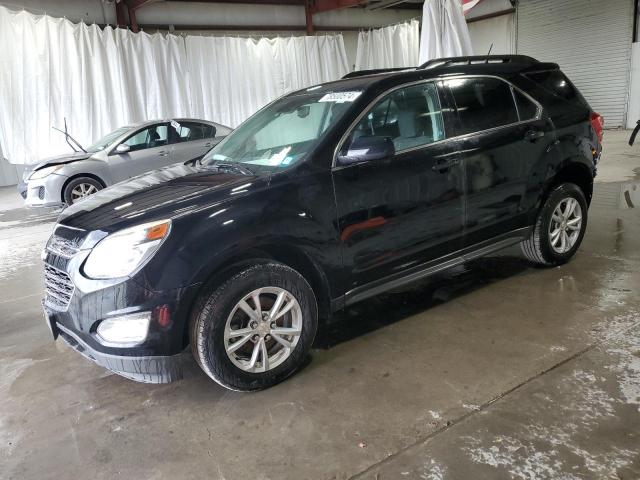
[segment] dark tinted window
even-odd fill
[[[563,73],[557,70],[552,70],[548,71],[545,71],[526,74],[528,78],[537,83],[550,93],[569,101],[576,100],[581,100],[581,96],[575,88]]]
[[[518,90],[514,89],[514,94],[515,98],[520,121],[524,121],[534,119],[537,113],[537,105],[532,102],[531,100],[521,93]]]
[[[460,126],[457,134],[471,133],[517,122],[518,118],[510,87],[506,82],[491,78],[468,78],[464,79],[454,79],[444,82],[451,90],[456,105]]]

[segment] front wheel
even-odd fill
[[[63,193],[63,197],[66,204],[70,205],[85,197],[96,193],[103,188],[103,185],[95,179],[90,177],[78,177],[70,181],[65,187]]]
[[[565,183],[556,187],[548,196],[538,216],[534,229],[529,238],[521,243],[521,247],[524,254],[530,261],[542,265],[558,265],[566,262],[575,254],[581,243],[586,229],[588,208],[584,194],[578,186],[572,183]]]
[[[309,351],[317,330],[317,305],[313,291],[304,278],[294,270],[279,263],[267,263],[253,266],[242,271],[211,291],[204,294],[194,309],[190,326],[190,339],[192,352],[198,364],[209,377],[226,388],[242,391],[262,390],[281,382],[300,368]]]

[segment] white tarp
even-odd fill
[[[207,118],[223,124],[235,127],[254,112],[272,100],[288,92],[315,84],[337,79],[349,72],[342,35],[321,36],[305,36],[268,39],[256,39],[232,37],[190,36],[186,38],[186,47],[190,77],[190,88],[192,111],[196,117]]]
[[[422,64],[432,59],[446,57],[474,55],[467,25],[464,17],[461,0],[425,0],[423,7],[422,29],[420,41],[419,64]]]
[[[0,6],[0,139],[3,153],[12,164],[30,164],[49,156],[70,152],[63,135],[52,130],[52,126],[62,127],[65,116],[71,134],[85,146],[117,127],[141,120],[187,116],[204,118],[235,127],[261,106],[288,91],[339,78],[349,71],[342,36],[295,37],[259,40],[215,37],[183,37],[172,35],[133,33],[125,29],[99,28],[94,25],[74,24],[65,19],[14,12]]]
[[[414,67],[418,65],[419,39],[419,20],[412,20],[403,23],[386,27],[360,32],[358,36],[355,70],[362,70],[383,68]]]
[[[62,127],[66,116],[69,131],[85,146],[117,127],[135,121],[188,113],[187,88],[184,60],[184,42],[182,38],[170,35],[134,34],[125,29],[99,28],[94,25],[74,24],[65,19],[34,15],[24,12],[14,13],[0,6],[0,132],[4,154],[14,164],[34,163],[41,158],[70,151],[63,136],[50,127]]]

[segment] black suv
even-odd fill
[[[584,235],[595,172],[601,149],[602,121],[555,63],[542,63],[525,56],[440,58],[415,69],[357,72],[337,81],[291,93],[260,109],[195,165],[175,165],[110,187],[64,210],[44,253],[46,287],[45,314],[52,331],[89,359],[126,377],[145,382],[167,382],[181,377],[181,354],[189,345],[197,362],[211,379],[232,390],[258,390],[274,385],[299,369],[312,344],[319,322],[345,306],[518,242],[527,258],[540,265],[558,265],[573,257]]]

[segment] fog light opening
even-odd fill
[[[151,312],[140,312],[132,314],[124,315],[105,319],[99,324],[96,331],[98,341],[105,346],[118,347],[129,347],[137,345],[143,342],[147,337],[151,315]]]

